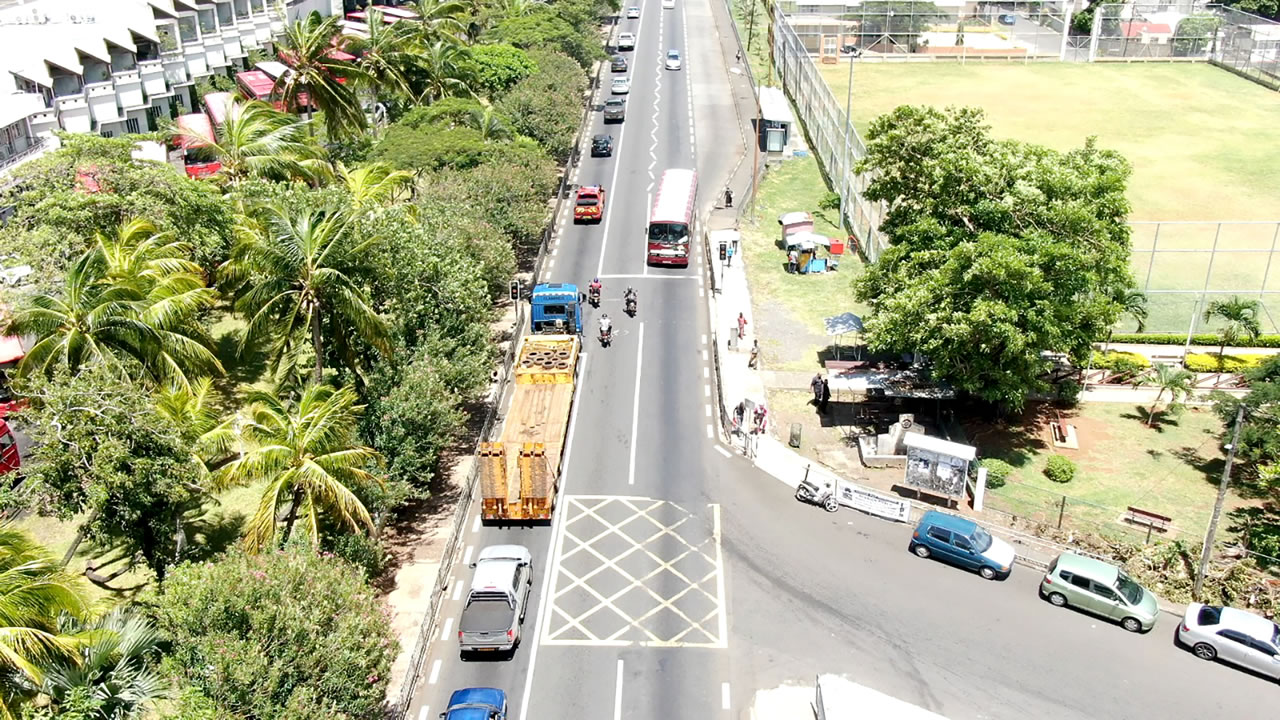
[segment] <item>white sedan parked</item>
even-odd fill
[[[629,94],[630,82],[628,78],[616,78],[612,80],[611,89],[611,94],[617,95],[620,94]]]
[[[1177,631],[1177,640],[1203,660],[1219,659],[1280,681],[1280,626],[1265,618],[1243,610],[1192,603],[1187,608],[1184,618]]]
[[[679,51],[674,49],[669,49],[666,55],[665,66],[667,70],[681,70],[682,62]]]

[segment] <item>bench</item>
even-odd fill
[[[1060,412],[1055,412],[1056,420],[1051,423],[1051,428],[1059,443],[1066,443],[1069,436],[1068,426],[1062,418]]]
[[[1157,530],[1164,532],[1168,530],[1172,522],[1172,518],[1152,512],[1129,506],[1126,511],[1125,520],[1131,523],[1145,526],[1152,530]]]

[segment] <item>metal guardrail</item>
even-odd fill
[[[460,492],[452,521],[452,531],[441,558],[440,571],[429,599],[429,605],[411,654],[409,673],[389,714],[391,718],[406,719],[437,623],[442,598],[447,588],[449,574],[443,570],[450,566],[462,546],[462,537],[478,482],[479,464],[472,467]],[[571,173],[581,148],[581,141],[588,126],[603,63],[598,63],[590,82],[582,120],[573,144],[574,150],[569,161],[565,165],[557,190],[557,198],[547,226],[544,230],[532,273],[534,284],[538,282],[551,239],[555,234]],[[486,418],[476,442],[477,450],[480,442],[489,441],[503,405],[519,340],[524,330],[526,315],[520,311],[522,301],[517,301],[517,320],[496,384],[496,394],[486,413]],[[618,25],[615,21],[610,40]]]

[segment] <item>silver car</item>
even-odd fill
[[[1191,603],[1187,608],[1184,618],[1177,631],[1177,640],[1202,659],[1211,661],[1217,659],[1257,672],[1280,681],[1280,625],[1260,616],[1240,609]]]
[[[626,14],[627,19],[635,19],[640,18],[641,14],[640,8],[636,6],[627,7]]]

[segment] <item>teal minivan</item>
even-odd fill
[[[1134,581],[1118,567],[1102,561],[1067,552],[1060,555],[1051,562],[1040,586],[1040,594],[1056,607],[1071,606],[1119,622],[1122,627],[1130,632],[1147,632],[1155,626],[1159,611],[1156,596]]]

